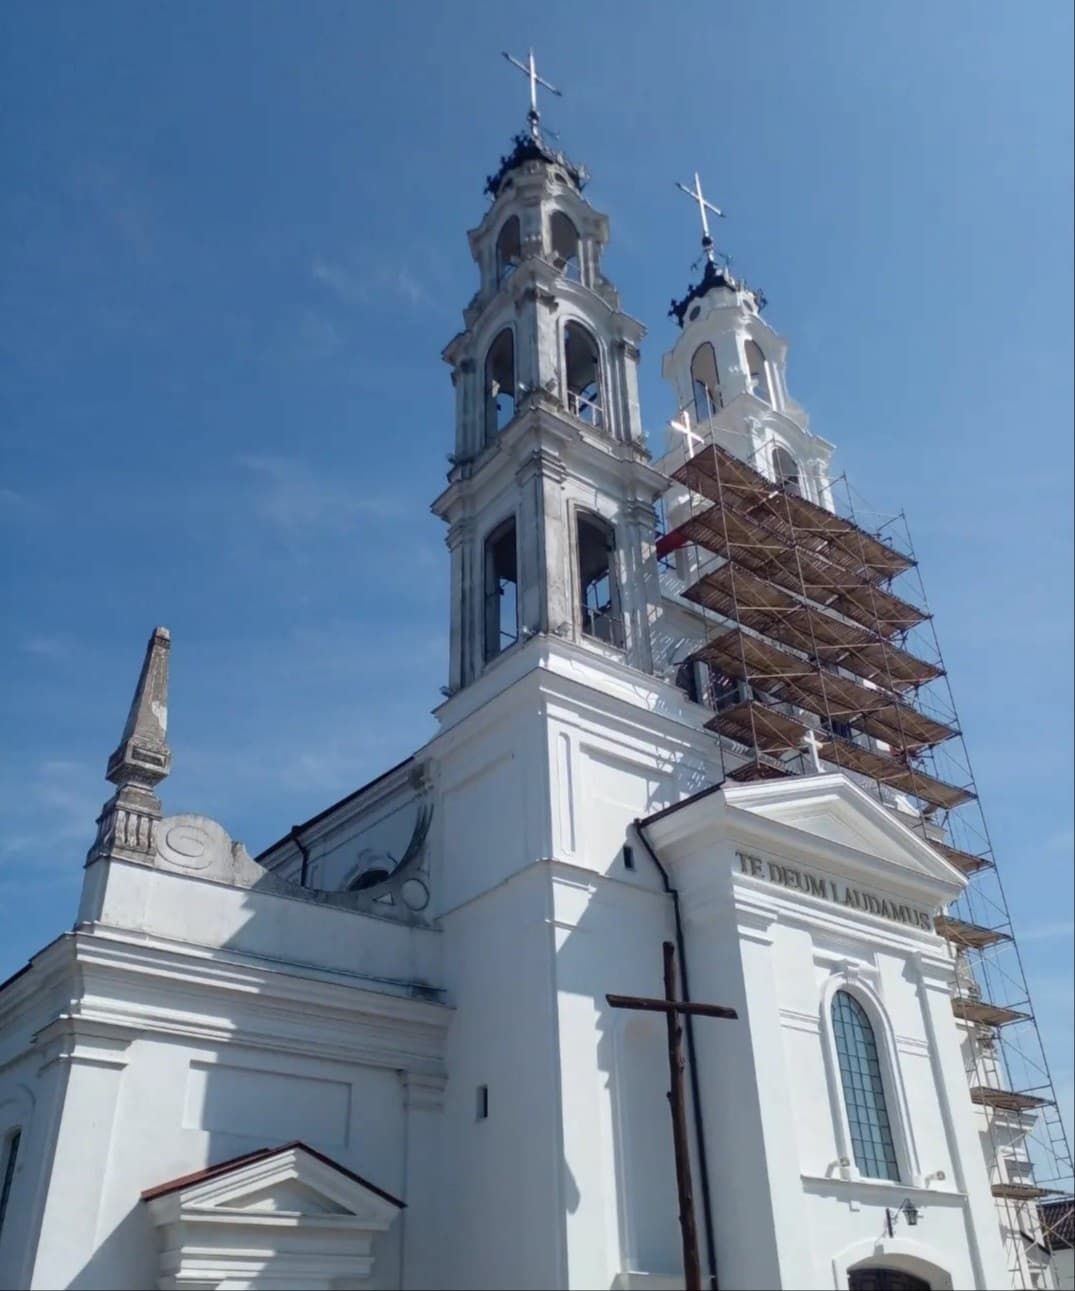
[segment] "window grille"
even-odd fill
[[[899,1181],[899,1170],[885,1093],[874,1029],[862,1005],[846,991],[838,991],[832,999],[832,1016],[839,1067],[855,1163],[860,1172],[867,1177]]]

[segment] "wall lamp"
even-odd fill
[[[888,1236],[893,1238],[896,1221],[902,1215],[910,1227],[916,1226],[919,1220],[920,1212],[910,1199],[905,1199],[896,1211],[886,1207],[886,1227]]]

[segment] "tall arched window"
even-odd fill
[[[781,446],[775,446],[773,453],[774,478],[780,486],[796,496],[802,496],[800,467],[794,457],[785,449]]]
[[[751,392],[764,402],[772,404],[773,401],[768,366],[760,346],[752,339],[747,339],[745,349],[750,381]]]
[[[703,342],[694,353],[691,364],[691,372],[694,406],[694,414],[696,422],[706,421],[722,407],[715,353],[711,342]]]
[[[565,276],[575,281],[581,281],[580,252],[580,243],[578,231],[570,218],[559,211],[552,213],[550,224],[550,239],[553,262],[558,271]]]
[[[485,368],[485,395],[486,399],[485,438],[488,443],[514,418],[516,409],[516,395],[514,337],[511,328],[504,328],[494,339],[487,353]]]
[[[581,607],[581,624],[583,633],[619,648],[624,647],[624,633],[618,585],[614,565],[614,532],[611,526],[592,514],[580,513],[577,522],[577,554]]]
[[[484,658],[489,660],[516,642],[519,636],[518,603],[518,571],[515,518],[511,517],[496,528],[486,540],[484,548]]]
[[[835,1044],[855,1164],[863,1176],[899,1182],[899,1170],[874,1029],[864,1008],[850,992],[840,990],[834,994],[831,1007]]]
[[[600,354],[596,339],[579,323],[572,321],[566,324],[564,334],[564,355],[567,410],[592,426],[602,426],[604,422],[600,373]]]
[[[496,245],[496,282],[499,287],[514,271],[521,258],[520,222],[517,216],[511,216],[503,225],[498,235]]]

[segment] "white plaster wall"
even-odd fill
[[[606,993],[663,996],[661,942],[673,936],[671,905],[650,862],[639,859],[642,876],[600,877],[591,871],[558,863],[553,879],[561,1086],[562,1090],[566,1225],[570,1287],[607,1287],[627,1269],[681,1277],[681,1257],[668,1102],[667,1038],[663,1017],[614,1010],[605,1002]]]
[[[563,1199],[565,1184],[560,1165],[560,1097],[553,974],[553,946],[546,864],[536,863],[494,889],[444,915],[447,980],[454,1013],[446,1050],[449,1078],[445,1098],[441,1176],[443,1246],[439,1258],[439,1285],[448,1288],[546,1288],[564,1285]],[[477,1119],[477,1091],[480,1084],[488,1087],[488,1118]]]
[[[193,946],[262,958],[269,962],[303,965],[404,983],[415,981],[435,986],[441,979],[439,935],[430,929],[412,928],[387,919],[250,888],[237,888],[187,875],[151,870],[133,863],[99,861],[90,869],[104,875],[94,926],[123,930]]]
[[[114,1067],[76,1061],[71,1070],[32,1287],[143,1288],[157,1284],[156,1235],[140,1196],[142,1190],[217,1162],[298,1138],[398,1196],[405,1191],[402,1086],[395,1071],[271,1052],[240,1045],[191,1045],[160,1038],[143,1038],[117,1054]],[[376,1241],[374,1287],[399,1286],[401,1229],[396,1226]]]
[[[994,1287],[1006,1282],[993,1205],[978,1148],[947,988],[948,969],[938,938],[862,915],[855,916],[795,892],[738,874],[736,835],[718,824],[672,863],[682,888],[694,996],[739,1007],[741,1023],[697,1027],[705,1086],[717,1094],[706,1110],[718,1221],[718,1260],[723,1284],[739,1287],[845,1287],[848,1266],[888,1250],[887,1260],[927,1276],[935,1286]],[[893,1061],[906,1098],[907,1124],[903,1178],[899,1184],[864,1179],[840,1168],[836,1113],[840,1105],[825,1063],[825,985],[852,964],[851,990],[861,981],[882,1002],[894,1035]],[[895,1209],[909,1196],[923,1213],[915,1232],[899,1226],[894,1243],[885,1237],[885,1208]],[[806,861],[789,839],[786,849],[764,852],[755,837],[746,850],[819,872],[818,855]],[[897,1119],[899,1090],[885,1081],[890,1114]],[[947,1179],[925,1187],[923,1176],[941,1168]],[[893,870],[888,890],[897,896],[905,879]],[[879,890],[876,872],[864,886]]]

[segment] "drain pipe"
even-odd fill
[[[692,1015],[688,1013],[684,1017],[689,1065],[691,1093],[694,1110],[695,1143],[700,1174],[709,1282],[711,1291],[719,1291],[716,1262],[715,1239],[703,1117]],[[637,817],[633,822],[634,831],[659,873],[665,890],[672,898],[676,942],[683,1000],[688,1003],[691,999],[689,987],[685,946],[678,892],[671,884],[666,870],[644,832],[644,822]]]
[[[295,843],[300,853],[301,861],[299,883],[304,889],[307,885],[309,870],[309,850],[300,837],[300,826],[293,826],[288,837]]]

